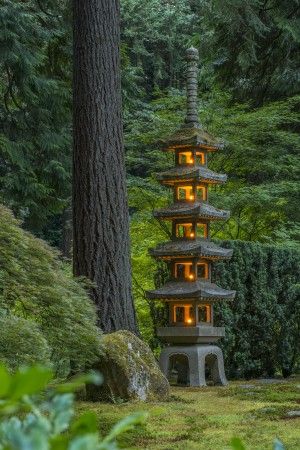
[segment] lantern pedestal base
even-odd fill
[[[165,376],[170,380],[172,372],[176,371],[177,375],[177,383],[197,387],[206,386],[206,372],[210,373],[210,378],[213,383],[224,385],[228,384],[225,374],[224,367],[224,363],[222,351],[218,346],[212,345],[183,345],[181,346],[170,346],[163,349],[160,356],[160,367]]]
[[[165,342],[169,342],[173,344],[190,344],[212,344],[219,340],[220,338],[225,336],[225,327],[201,326],[179,326],[162,327],[157,329],[157,335]]]

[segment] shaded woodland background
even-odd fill
[[[236,240],[234,261],[216,268],[216,279],[240,292],[235,305],[224,307],[219,320],[227,325],[225,352],[232,376],[255,376],[280,370],[288,376],[298,363],[300,307],[299,296],[299,188],[300,34],[300,6],[298,1],[278,0],[122,0],[122,44],[123,110],[130,210],[134,293],[142,336],[156,349],[157,343],[153,330],[155,316],[144,298],[144,290],[151,289],[158,267],[147,255],[147,249],[166,238],[168,230],[152,219],[152,210],[170,201],[169,192],[156,183],[154,174],[170,165],[170,157],[159,150],[157,140],[167,135],[182,122],[185,107],[184,76],[185,67],[184,54],[188,45],[199,47],[201,63],[199,84],[201,95],[199,113],[202,124],[214,134],[223,138],[227,144],[224,150],[211,158],[210,167],[215,171],[228,173],[229,181],[225,186],[212,189],[210,193],[211,203],[231,211],[231,218],[224,224],[214,224],[212,234],[215,239]],[[70,214],[72,141],[71,137],[72,83],[71,77],[72,63],[71,11],[69,1],[48,0],[43,2],[32,0],[19,2],[4,0],[0,12],[0,201],[11,209],[23,223],[23,227],[62,251],[66,257],[70,257]],[[254,361],[254,367],[248,367],[249,355]],[[264,342],[257,353],[257,342]]]

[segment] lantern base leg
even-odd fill
[[[209,373],[211,381],[215,384],[225,385],[228,383],[225,375],[223,355],[221,348],[215,345],[200,345],[178,346],[170,346],[163,349],[160,356],[160,366],[163,373],[168,379],[172,378],[172,373],[177,372],[177,384],[183,384],[197,387],[206,386],[206,373]]]

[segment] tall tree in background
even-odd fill
[[[24,227],[40,237],[47,238],[52,244],[57,245],[57,240],[51,230],[51,223],[54,217],[59,216],[67,205],[67,199],[70,195],[71,181],[70,97],[70,70],[71,50],[68,39],[67,13],[65,11],[65,1],[39,2],[29,0],[20,2],[9,0],[2,0],[0,6],[0,201],[10,207],[18,217],[22,219]]]
[[[74,60],[73,101],[74,121],[73,188],[74,275],[85,276],[95,283],[91,290],[93,298],[98,310],[99,324],[105,332],[126,329],[136,332],[137,328],[131,290],[130,248],[129,241],[129,221],[125,177],[123,142],[119,47],[120,43],[119,18],[119,0],[73,0],[74,26]]]

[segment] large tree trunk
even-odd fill
[[[100,325],[104,332],[126,329],[137,332],[136,320],[131,291],[131,279],[128,206],[127,201],[123,141],[119,46],[120,42],[119,25],[119,0],[73,0],[74,10],[74,76],[73,97],[74,107],[73,204],[73,241],[74,275],[85,276],[95,283],[95,287],[91,289],[91,295],[97,307]]]

